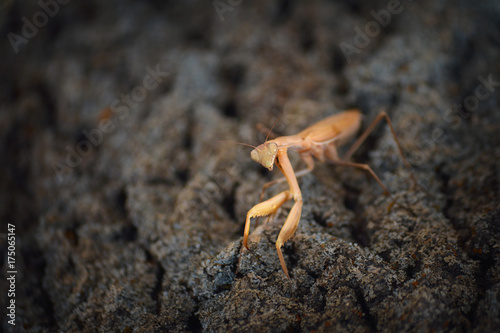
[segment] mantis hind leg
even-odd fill
[[[405,166],[409,172],[413,183],[412,187],[416,186],[422,189],[427,192],[423,187],[419,185],[414,175],[411,170],[411,167],[404,154],[399,141],[397,138],[394,128],[391,121],[389,117],[385,111],[381,111],[373,121],[363,133],[355,142],[350,148],[343,158],[336,161],[343,162],[336,164],[341,164],[348,165],[349,162],[344,162],[349,160],[355,152],[373,131],[378,123],[384,118],[389,126],[389,127],[395,142],[396,142],[400,155]],[[369,171],[374,177],[381,186],[382,186],[386,192],[388,190],[383,186],[378,178],[370,168]],[[356,167],[360,167],[366,169],[367,165],[359,165]]]

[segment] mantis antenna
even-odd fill
[[[216,142],[230,143],[243,145],[251,147],[255,149],[258,147],[245,143],[244,143],[233,141],[219,140]]]
[[[270,134],[272,131],[272,130],[277,123],[279,121],[280,117],[278,117],[268,132],[267,136],[266,137],[265,141],[266,143],[268,139]]]

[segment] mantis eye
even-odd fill
[[[269,143],[268,145],[268,149],[271,154],[274,155],[277,153],[278,148],[276,143]]]
[[[260,157],[258,152],[255,148],[253,151],[252,149],[251,156],[252,160],[254,160],[254,161],[259,163],[260,159]]]

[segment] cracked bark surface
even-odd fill
[[[496,2],[400,1],[397,13],[362,48],[346,57],[341,42],[360,46],[356,27],[363,31],[390,3],[383,1],[242,2],[219,15],[212,2],[164,3],[152,0],[68,3],[15,54],[7,38],[2,41],[1,137],[0,213],[4,234],[7,222],[16,224],[16,327],[3,321],[3,331],[29,332],[76,331],[157,332],[311,332],[421,332],[491,332],[500,326],[500,178],[500,84],[499,41],[500,8]],[[267,135],[256,126],[270,127],[279,116],[274,132],[291,135],[328,115],[350,107],[362,109],[365,127],[382,109],[388,112],[416,178],[431,194],[413,189],[388,127],[382,124],[353,158],[372,167],[397,200],[385,197],[380,186],[362,171],[318,163],[314,172],[299,179],[304,201],[301,221],[294,237],[282,248],[292,280],[282,273],[274,244],[290,204],[273,220],[253,228],[249,239],[250,251],[240,249],[246,212],[257,203],[263,183],[280,175],[269,172],[249,159],[250,148],[217,141],[230,140],[258,145]],[[9,3],[1,20],[3,34],[22,31],[23,15],[30,19],[40,8],[36,1]],[[158,85],[141,95],[140,88],[151,71],[159,71]],[[90,152],[68,158],[68,150],[77,151],[84,141],[90,142]],[[8,284],[2,278],[0,306],[6,307]],[[113,127],[99,138],[95,131],[107,119]],[[2,238],[2,268],[6,271],[6,240]],[[296,154],[289,153],[296,171],[303,165]],[[267,190],[267,197],[285,188],[279,184]]]

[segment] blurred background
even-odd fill
[[[139,1],[1,0],[0,5],[1,54],[0,59],[0,203],[2,276],[9,271],[7,233],[15,233],[15,296],[8,296],[13,284],[2,277],[0,306],[5,309],[15,299],[15,327],[3,316],[3,330],[21,332],[82,331],[150,332],[155,331],[462,331],[491,332],[500,325],[499,204],[500,134],[500,3],[496,1],[319,1],[247,1],[239,0]],[[219,141],[234,141],[257,145],[263,142],[270,127],[280,135],[292,134],[329,115],[351,107],[361,109],[366,126],[382,110],[388,111],[417,179],[435,198],[409,188],[411,183],[386,126],[381,126],[353,158],[371,165],[399,202],[404,202],[412,212],[390,206],[378,185],[361,171],[319,164],[313,174],[301,180],[305,203],[298,235],[284,247],[293,282],[284,279],[273,244],[287,213],[260,230],[251,253],[239,254],[245,214],[258,201],[261,185],[277,176],[250,160],[248,147]],[[298,170],[301,162],[294,154],[291,159]]]

